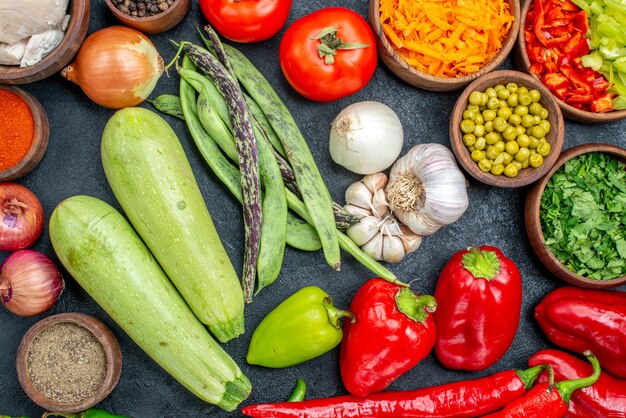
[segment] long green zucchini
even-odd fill
[[[62,201],[52,213],[49,226],[50,237],[55,252],[66,269],[87,292],[145,352],[178,381],[197,396],[228,411],[232,411],[249,395],[251,388],[250,382],[231,358],[212,337],[194,315],[139,237],[121,214],[108,204],[96,198],[85,196],[75,196]]]
[[[101,151],[105,174],[116,197],[134,227],[200,321],[208,325],[210,330],[220,341],[224,342],[243,333],[244,329],[244,307],[243,294],[237,275],[216,231],[179,140],[167,122],[155,113],[144,108],[125,108],[115,113],[105,127],[102,138]]]

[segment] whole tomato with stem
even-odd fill
[[[279,46],[279,62],[283,73],[291,86],[303,96],[313,101],[324,102],[335,100],[353,94],[365,86],[373,76],[377,63],[377,55],[374,35],[365,19],[352,10],[339,7],[332,7],[319,10],[296,20],[286,31]]]
[[[278,33],[285,23],[289,14],[292,2],[291,0],[200,0],[199,4],[202,12],[212,26],[223,36],[233,41],[243,43],[251,43],[266,40]]]

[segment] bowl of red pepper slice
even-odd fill
[[[585,123],[606,123],[626,118],[626,110],[614,109],[613,102],[617,96],[617,85],[623,84],[618,75],[614,76],[612,82],[602,73],[584,65],[590,53],[589,30],[590,26],[587,12],[569,0],[529,0],[522,6],[520,28],[516,45],[513,55],[517,66],[541,81],[555,96],[565,117],[572,120]]]

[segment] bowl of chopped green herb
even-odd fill
[[[531,246],[543,264],[556,276],[573,285],[589,288],[612,288],[626,283],[626,149],[611,144],[584,144],[564,151],[550,171],[528,191],[525,209],[525,223]]]

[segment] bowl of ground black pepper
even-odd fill
[[[86,410],[98,403],[111,393],[120,378],[122,360],[119,344],[111,331],[100,321],[90,316],[78,313],[65,313],[48,317],[38,322],[29,329],[22,339],[18,350],[16,364],[18,379],[24,391],[34,403],[48,410],[65,413],[74,413]]]
[[[105,0],[106,5],[121,23],[141,31],[148,34],[154,34],[166,31],[174,27],[182,20],[189,10],[190,4],[190,0]]]
[[[0,85],[0,181],[10,181],[20,178],[32,170],[41,160],[48,146],[49,132],[49,125],[45,110],[36,98],[24,90],[16,87],[5,85]]]

